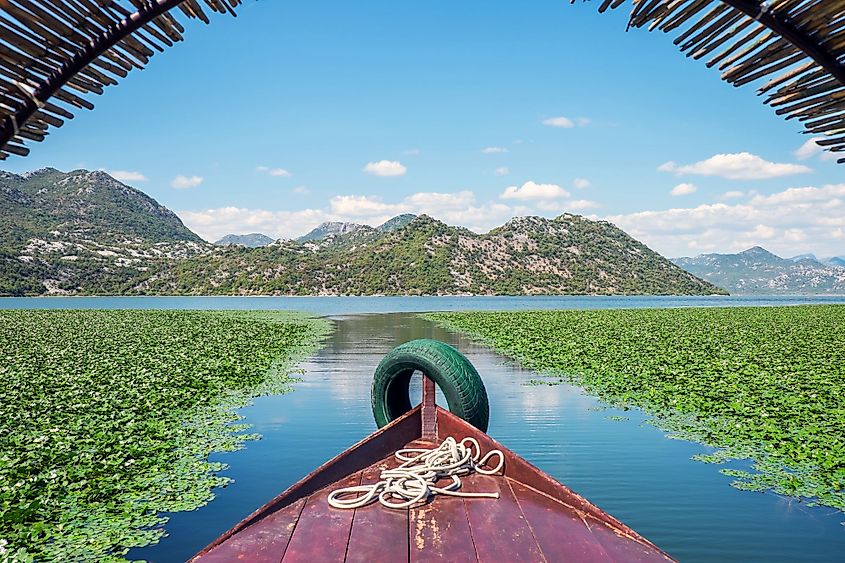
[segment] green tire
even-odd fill
[[[412,340],[396,347],[384,357],[375,371],[372,389],[372,407],[375,420],[379,429],[411,409],[409,393],[410,379],[415,371],[420,371],[432,379],[443,392],[450,411],[482,431],[487,432],[489,420],[489,404],[485,387],[477,371],[468,359],[456,349],[440,341],[428,339]]]

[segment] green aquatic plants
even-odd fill
[[[227,478],[217,474],[224,466],[206,461],[210,452],[234,450],[256,435],[246,434],[234,409],[247,403],[252,396],[287,391],[294,363],[313,350],[328,328],[327,322],[291,313],[184,311],[85,311],[0,311],[0,560],[118,560],[130,547],[151,544],[164,534],[162,513],[195,509],[213,498],[212,488],[227,484]]]
[[[616,407],[638,407],[655,416],[654,422],[675,437],[694,440],[717,448],[716,453],[695,457],[702,461],[717,463],[733,459],[752,459],[754,472],[727,469],[722,472],[735,478],[734,487],[750,490],[769,490],[845,510],[845,305],[795,307],[577,311],[436,313],[428,317],[451,329],[471,334],[507,355],[548,376],[549,385],[566,380],[580,385]]]

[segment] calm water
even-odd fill
[[[540,387],[521,384],[537,374],[522,369],[485,348],[409,314],[333,316],[336,329],[321,351],[304,365],[303,381],[288,395],[260,398],[241,412],[265,438],[238,452],[214,455],[212,459],[231,465],[227,472],[236,482],[218,492],[216,500],[198,511],[173,515],[167,527],[169,536],[155,546],[130,552],[130,557],[162,562],[184,560],[259,506],[328,459],[376,429],[368,401],[372,374],[383,355],[398,343],[421,337],[440,338],[458,347],[470,358],[484,378],[492,404],[489,434],[626,523],[682,561],[842,561],[845,550],[845,515],[830,509],[812,507],[772,494],[742,492],[729,487],[730,479],[718,473],[718,467],[690,461],[690,456],[706,450],[700,445],[668,439],[651,425],[644,425],[642,413],[599,409],[602,405],[573,386]],[[608,416],[621,414],[629,418],[623,421],[608,420]],[[530,308],[538,308],[537,300],[530,300]]]
[[[322,316],[351,314],[469,310],[523,310],[673,307],[750,306],[796,305],[815,303],[845,303],[845,296],[720,296],[698,297],[676,296],[536,296],[495,297],[475,296],[445,297],[386,297],[382,296],[366,297],[169,297],[152,296],[148,297],[50,297],[0,298],[0,309],[43,308],[160,309],[203,309],[218,310],[233,309],[288,310],[303,311]]]

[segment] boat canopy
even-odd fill
[[[143,68],[155,52],[161,52],[183,38],[184,29],[175,14],[209,23],[206,11],[233,14],[242,0],[0,0],[0,160],[11,154],[26,156],[30,150],[24,143],[43,140],[51,127],[61,126],[77,108],[91,109],[90,94],[101,94],[106,86],[114,85],[134,68]],[[817,136],[817,143],[833,153],[843,153],[838,162],[845,163],[845,0],[611,0],[596,0],[600,13],[632,3],[629,27],[656,29],[675,35],[674,43],[691,58],[706,60],[707,67],[717,67],[726,81],[736,86],[754,83],[765,102],[786,118],[801,121],[805,133]]]

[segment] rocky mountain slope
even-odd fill
[[[177,216],[144,194],[100,172],[77,171],[64,173],[48,168],[24,175],[0,175],[0,228],[0,294],[265,294],[298,295],[426,294],[696,294],[721,293],[720,289],[686,272],[610,224],[567,214],[554,219],[519,217],[482,236],[426,216],[401,215],[378,227],[347,223],[322,225],[301,240],[284,240],[253,249],[242,245],[216,246],[203,241],[183,225]]]
[[[814,254],[810,253],[807,253],[791,257],[788,259],[794,262],[796,262],[809,259],[820,263],[824,265],[831,266],[845,267],[845,258],[838,256],[823,258],[819,258]]]
[[[227,246],[232,245],[241,246],[249,248],[254,248],[266,246],[273,243],[275,239],[260,233],[250,233],[245,235],[229,234],[214,242],[215,245],[220,246]]]
[[[377,227],[362,224],[347,222],[325,222],[295,240],[301,243],[313,242],[323,245],[327,242],[332,243],[345,243],[351,240],[371,238],[380,234],[390,232],[404,227],[417,217],[412,214],[403,214],[392,218]],[[354,234],[354,238],[347,236]]]
[[[724,291],[687,273],[609,223],[592,221],[576,215],[563,215],[553,220],[536,217],[517,218],[483,236],[462,228],[452,227],[427,216],[419,216],[403,227],[379,234],[359,228],[320,242],[281,241],[267,247],[252,250],[233,248],[220,249],[212,254],[178,262],[145,281],[138,290],[159,293],[198,293],[312,295],[409,294],[710,294]]]
[[[49,167],[21,175],[0,172],[0,294],[28,294],[77,292],[81,289],[88,293],[117,293],[131,290],[139,276],[150,270],[158,269],[163,261],[183,259],[207,251],[209,245],[187,228],[175,214],[142,192],[121,183],[104,172],[79,170],[67,174]]]
[[[811,255],[804,255],[788,259],[782,258],[758,246],[736,254],[706,254],[695,257],[678,258],[673,260],[680,267],[733,293],[832,294],[845,294],[845,268],[820,262]]]

